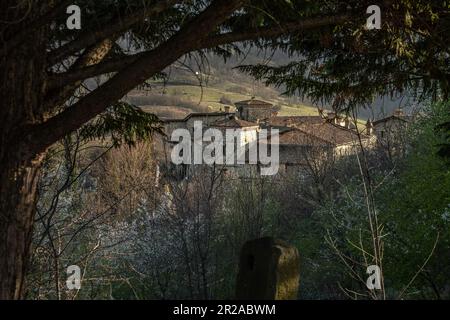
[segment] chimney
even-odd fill
[[[230,106],[224,106],[224,111],[228,113],[230,112]]]
[[[369,118],[366,123],[366,131],[367,135],[372,135],[374,130],[374,126],[371,120]]]

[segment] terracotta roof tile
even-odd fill
[[[234,112],[192,112],[194,113],[190,113],[185,117],[181,119],[163,119],[163,121],[168,122],[185,122],[191,118],[201,117],[216,116],[221,116],[225,117],[234,115]]]
[[[315,136],[302,131],[298,129],[293,128],[288,131],[280,132],[279,140],[279,144],[286,145],[298,145],[313,146],[311,145],[317,146],[321,145],[323,146],[330,145],[330,143],[322,139]]]
[[[284,117],[275,117],[270,119],[267,127],[280,128],[280,144],[294,144],[317,145],[333,145],[335,146],[344,144],[353,143],[358,141],[358,133],[353,129],[348,129],[339,125],[331,123],[319,116],[288,116]],[[368,135],[361,133],[361,139],[363,140],[371,138]]]
[[[325,121],[324,119],[323,119],[319,116],[276,116],[278,117],[273,117],[269,119],[269,125],[276,126],[288,126],[305,123],[321,123]]]
[[[304,124],[296,125],[295,127],[304,132],[326,141],[331,144],[338,145],[353,143],[358,141],[358,135],[355,130],[347,129],[341,126],[328,122],[322,122],[324,123],[308,124]],[[365,140],[371,138],[367,135],[361,133],[361,139]]]

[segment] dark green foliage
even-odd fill
[[[450,248],[450,170],[447,163],[435,153],[443,138],[435,133],[434,127],[443,121],[448,121],[447,111],[449,107],[448,102],[434,105],[426,110],[419,121],[409,130],[409,151],[396,167],[390,170],[384,167],[372,168],[371,172],[374,188],[375,207],[380,225],[382,225],[383,253],[383,269],[387,299],[448,299]],[[340,287],[363,294],[367,293],[366,286],[352,276],[352,270],[364,280],[367,278],[363,256],[358,247],[363,246],[369,253],[371,249],[371,237],[364,194],[360,177],[354,176],[343,184],[340,192],[330,201],[315,210],[311,217],[300,222],[298,243],[299,249],[303,254],[303,278],[308,291],[300,293],[306,298],[345,297]],[[338,254],[344,255],[349,258],[347,267]]]
[[[381,214],[386,223],[388,235],[386,255],[391,258],[386,259],[389,275],[398,283],[406,283],[420,270],[419,276],[409,292],[418,291],[415,297],[440,298],[448,299],[448,283],[450,268],[448,264],[450,260],[450,169],[445,160],[436,155],[438,147],[444,142],[445,136],[436,135],[434,129],[439,123],[449,121],[448,111],[449,102],[431,106],[427,113],[416,125],[411,131],[412,139],[411,150],[404,160],[403,167],[380,191],[379,200]],[[430,260],[421,271],[421,267],[430,254]]]
[[[442,123],[437,126],[436,129],[437,132],[443,135],[444,139],[445,140],[441,143],[439,145],[438,155],[450,161],[450,121],[449,121]]]
[[[123,143],[133,146],[136,141],[149,138],[155,132],[163,134],[162,127],[162,123],[156,115],[147,113],[133,105],[123,102],[119,102],[100,115],[90,123],[84,126],[81,130],[81,136],[86,139],[111,139],[114,146],[118,146]]]
[[[364,30],[366,3],[348,3],[350,17],[345,25],[333,28],[328,27],[296,38],[293,34],[280,46],[298,60],[282,67],[265,65],[241,66],[240,69],[270,84],[278,86],[285,85],[287,94],[299,93],[301,97],[309,97],[313,102],[331,104],[337,111],[371,103],[376,96],[393,95],[407,92],[419,99],[430,97],[436,100],[441,95],[444,99],[450,94],[450,68],[449,44],[447,37],[450,21],[449,5],[447,1],[415,1],[403,0],[391,5],[380,6],[382,15],[382,30]]]

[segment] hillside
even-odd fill
[[[272,65],[283,65],[293,60],[279,51],[267,57],[257,52],[250,52],[243,58],[235,57],[225,61],[220,58],[211,55],[201,60],[193,59],[180,62],[165,71],[167,78],[163,80],[149,80],[146,87],[130,92],[127,97],[128,101],[160,116],[166,118],[178,118],[189,112],[223,111],[225,105],[233,106],[235,102],[248,99],[252,97],[269,102],[280,107],[279,115],[284,116],[293,115],[317,115],[317,109],[310,101],[302,100],[296,96],[290,96],[283,95],[283,88],[269,87],[234,68],[239,65],[262,63]],[[375,99],[370,108],[361,107],[358,111],[358,118],[362,120],[370,119],[379,119],[389,115],[401,105],[408,113],[412,111],[414,103],[413,99],[397,97],[392,99],[388,97],[380,97]]]
[[[265,61],[256,54],[250,54],[243,60],[232,59],[226,62],[213,56],[208,57],[207,63],[200,65],[191,61],[173,67],[166,71],[168,78],[164,81],[147,81],[147,88],[139,88],[129,93],[127,97],[128,101],[142,107],[148,112],[153,112],[159,116],[176,118],[188,110],[194,111],[222,111],[227,104],[233,106],[235,102],[249,99],[253,97],[269,102],[280,107],[279,115],[316,115],[318,109],[301,101],[296,97],[289,97],[282,95],[282,90],[266,86],[233,68],[240,64],[255,63]],[[271,63],[284,61],[279,54]]]

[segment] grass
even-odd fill
[[[278,115],[281,116],[317,116],[318,112],[316,108],[308,106],[303,105],[299,105],[294,107],[292,106],[281,106],[281,109]]]
[[[226,89],[233,87],[237,87],[235,83],[228,82],[215,86],[204,86],[202,89],[199,85],[179,84],[169,84],[165,87],[159,86],[155,86],[152,92],[155,94],[165,92],[166,95],[174,96],[207,106],[213,111],[223,110],[225,105],[220,102],[221,98],[225,97],[233,102],[251,99],[252,95],[233,92]],[[255,98],[272,103],[281,107],[279,115],[283,116],[308,115],[317,115],[317,109],[313,107],[299,104],[294,105],[288,103],[286,98],[274,95],[276,98],[267,98],[259,96],[255,96]],[[246,86],[243,86],[243,90],[245,90]]]

